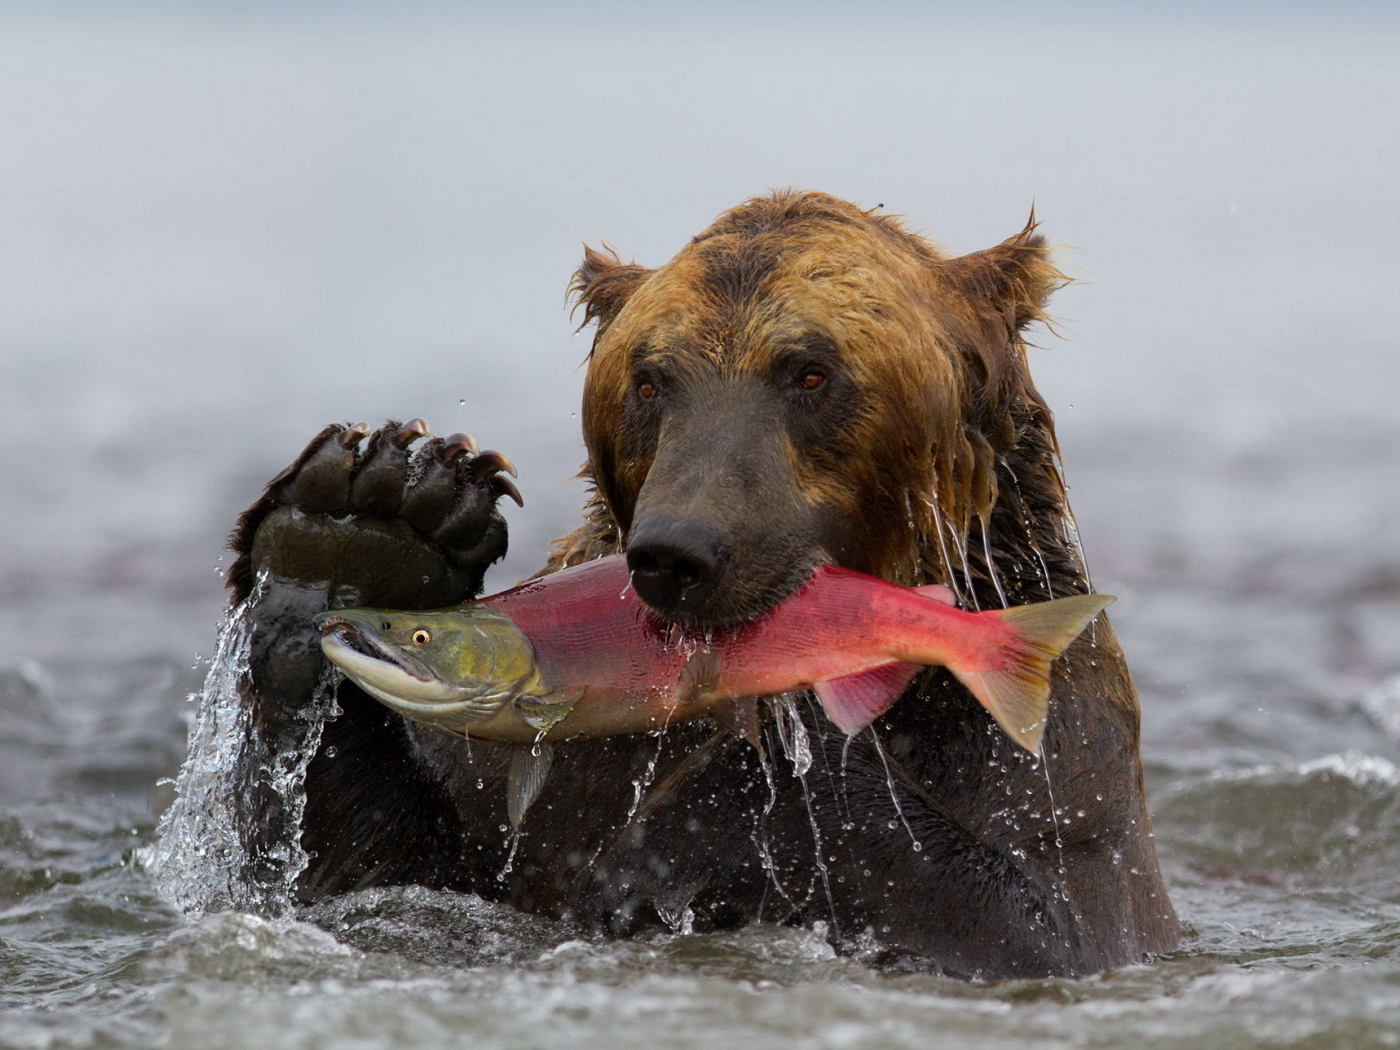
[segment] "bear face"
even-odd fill
[[[1032,227],[988,252],[950,260],[892,219],[816,193],[782,193],[748,202],[722,216],[667,264],[652,271],[590,249],[574,282],[587,317],[599,324],[585,386],[583,423],[591,474],[624,541],[640,596],[666,617],[711,627],[748,619],[791,592],[816,563],[827,561],[906,583],[968,575],[967,536],[974,519],[986,526],[999,489],[998,469],[1015,450],[1020,428],[1012,417],[1044,410],[1026,371],[1020,334],[1061,280]]]

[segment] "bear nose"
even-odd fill
[[[704,522],[652,517],[634,526],[629,538],[627,560],[634,589],[645,603],[665,615],[695,615],[715,591],[729,559],[729,551],[718,529]]]

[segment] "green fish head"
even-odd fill
[[[453,609],[418,612],[355,609],[333,610],[315,617],[324,654],[367,693],[411,719],[464,734],[471,724],[492,718],[513,697],[539,688],[534,649],[510,619],[484,605],[472,604]]]

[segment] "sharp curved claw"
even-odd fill
[[[469,434],[461,433],[454,433],[446,439],[450,446],[458,446],[463,450],[473,456],[477,455],[479,451],[479,446],[475,439]]]
[[[406,448],[415,441],[429,436],[430,428],[426,421],[421,418],[414,418],[405,423],[392,437],[393,443],[400,448]]]
[[[510,479],[499,474],[495,474],[490,478],[489,487],[497,496],[508,496],[519,506],[523,508],[523,499],[518,489]]]
[[[518,473],[512,461],[500,451],[488,450],[483,452],[472,462],[470,469],[474,483],[479,483],[486,478],[497,474],[502,471],[518,479]]]
[[[370,427],[364,422],[348,427],[337,436],[336,440],[341,447],[348,450],[354,450],[370,433]]]
[[[446,443],[442,450],[442,458],[444,463],[452,463],[464,456],[474,456],[478,450],[475,440],[469,435],[459,433],[453,435],[446,439]]]

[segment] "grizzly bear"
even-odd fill
[[[1137,697],[1111,626],[1101,617],[1055,666],[1049,722],[1040,755],[1018,749],[944,668],[927,669],[871,728],[847,739],[805,696],[762,704],[757,736],[699,721],[660,734],[575,741],[558,748],[550,777],[513,843],[505,812],[506,749],[458,740],[406,722],[344,681],[336,687],[337,714],[320,727],[306,711],[323,673],[310,616],[336,605],[429,608],[470,599],[507,541],[495,499],[515,493],[508,460],[462,436],[424,441],[426,426],[327,427],[239,521],[229,586],[252,626],[251,661],[241,694],[255,716],[243,799],[249,880],[274,878],[297,833],[308,860],[295,885],[302,900],[372,885],[410,883],[467,891],[620,935],[662,924],[699,931],[755,922],[822,924],[836,946],[868,948],[868,957],[974,978],[1082,974],[1142,960],[1175,947],[1180,933],[1159,869],[1142,791]],[[701,629],[748,620],[791,593],[817,563],[832,562],[904,584],[946,583],[966,608],[1001,607],[1089,591],[1061,476],[1052,419],[1027,370],[1024,335],[1062,279],[1032,221],[1017,235],[986,251],[950,258],[892,218],[818,193],[778,192],[735,207],[654,271],[590,248],[572,286],[595,331],[582,406],[591,496],[581,528],[557,542],[544,572],[625,551],[637,594],[662,617]],[[304,812],[278,792],[271,772],[308,750]]]

